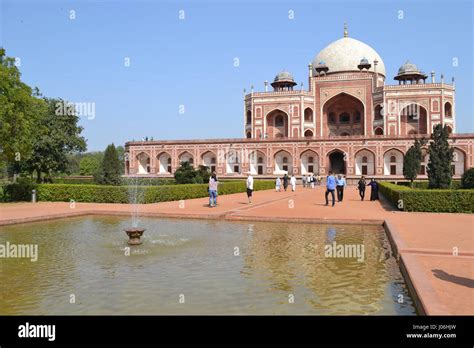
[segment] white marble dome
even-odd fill
[[[358,40],[348,37],[343,37],[327,46],[317,54],[312,63],[313,67],[313,73],[316,73],[315,67],[322,62],[329,68],[328,74],[332,73],[341,72],[359,71],[358,66],[360,63],[361,59],[366,58],[372,66],[369,71],[374,71],[374,60],[378,60],[377,72],[385,77],[386,75],[384,62],[378,53],[372,48],[366,44]]]

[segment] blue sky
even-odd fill
[[[129,140],[139,140],[146,136],[158,139],[234,138],[243,136],[243,89],[255,84],[255,90],[263,90],[263,80],[271,80],[282,68],[292,72],[296,80],[307,85],[307,65],[323,47],[342,37],[344,21],[349,23],[349,36],[371,45],[383,58],[387,71],[387,82],[391,84],[399,66],[409,59],[425,72],[436,71],[438,80],[442,72],[448,82],[454,75],[456,79],[457,132],[474,132],[473,109],[473,6],[471,1],[327,1],[321,2],[263,1],[45,1],[0,0],[0,45],[6,49],[7,55],[20,58],[22,78],[29,85],[39,87],[45,96],[62,98],[74,102],[94,102],[95,119],[81,118],[89,150],[102,150],[111,142],[122,145]],[[179,18],[180,10],[184,10],[185,20]],[[289,19],[289,10],[294,11],[294,19]],[[127,57],[131,60],[128,68],[124,64]],[[75,12],[75,19],[70,19],[71,10]],[[180,105],[184,105],[184,113],[180,114]],[[236,56],[240,65],[234,66]],[[459,66],[453,66],[454,57]],[[398,18],[402,10],[404,19]]]

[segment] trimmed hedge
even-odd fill
[[[59,177],[57,178],[53,178],[52,182],[55,184],[95,184],[94,178],[92,177]]]
[[[171,178],[142,178],[139,177],[135,178],[122,178],[122,184],[126,186],[127,184],[134,185],[148,185],[152,186],[167,185],[171,185],[176,184],[175,180]],[[53,178],[53,184],[82,184],[95,185],[96,183],[93,177],[59,177],[57,178]]]
[[[151,203],[180,200],[204,197],[208,197],[207,184],[189,184],[177,185],[145,186],[139,185],[138,187],[126,186],[90,185],[45,184],[40,184],[37,189],[39,201],[68,201],[73,200],[77,202],[114,203],[129,203],[129,189],[136,192],[138,197],[142,197],[139,203]],[[218,193],[221,195],[244,192],[246,191],[246,182],[226,182],[219,185]],[[270,189],[274,188],[274,181],[254,181],[254,191]]]
[[[418,189],[428,189],[429,185],[429,181],[414,181],[413,184],[413,188]],[[461,187],[461,181],[459,180],[452,180],[450,189],[460,189]],[[410,182],[408,181],[403,181],[395,183],[398,185],[408,187],[410,188]]]
[[[474,213],[474,190],[466,190],[460,189],[456,190],[450,189],[412,189],[408,187],[386,182],[379,182],[379,189],[381,194],[401,210],[406,211],[431,212],[443,212],[470,213]]]

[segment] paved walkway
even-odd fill
[[[330,223],[384,224],[395,246],[395,252],[400,258],[401,270],[406,273],[425,313],[433,315],[448,314],[460,315],[467,314],[474,315],[474,214],[412,213],[395,211],[387,202],[360,201],[355,187],[351,186],[346,189],[344,201],[333,207],[324,205],[324,189],[318,186],[315,190],[298,187],[296,192],[282,192],[266,191],[254,192],[254,204],[248,205],[245,193],[220,196],[218,208],[209,208],[207,198],[142,205],[138,207],[140,215],[188,218],[221,218],[240,220],[298,221]],[[71,216],[90,214],[112,214],[129,215],[133,207],[127,204],[65,203],[57,202],[41,202],[35,204],[27,203],[0,204],[0,225],[36,221]]]

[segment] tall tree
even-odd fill
[[[17,164],[30,157],[32,150],[34,135],[37,130],[36,126],[39,115],[44,112],[45,104],[43,100],[39,98],[39,91],[36,87],[34,90],[20,80],[21,73],[15,63],[15,59],[7,56],[4,49],[0,47],[0,161]]]
[[[69,162],[67,156],[74,152],[81,152],[86,150],[86,141],[81,135],[83,128],[78,125],[79,117],[73,112],[62,113],[58,111],[58,106],[66,102],[60,99],[52,99],[44,98],[47,108],[40,116],[37,126],[37,133],[33,141],[33,152],[29,159],[24,162],[24,169],[31,173],[36,172],[37,181],[42,182],[42,173],[45,173],[48,178],[54,173],[67,171]]]
[[[431,135],[432,142],[431,140],[428,151],[429,155],[428,172],[429,188],[438,188],[445,189],[450,187],[453,173],[451,166],[453,159],[453,155],[454,149],[448,144],[449,133],[448,129],[445,125],[444,127],[439,124],[434,127],[433,133]]]
[[[417,178],[418,172],[419,174],[421,168],[422,154],[422,146],[426,144],[426,139],[417,140],[416,138],[414,144],[409,148],[404,157],[403,170],[403,174],[406,179],[411,181],[410,182],[413,188],[413,181]]]
[[[116,149],[118,156],[119,160],[121,163],[125,163],[125,150],[123,146],[117,146]],[[120,173],[123,175],[124,173],[125,168],[122,164]]]
[[[120,185],[122,180],[121,181],[122,163],[120,162],[114,143],[108,145],[105,151],[100,170],[95,177],[96,182],[100,184],[111,185]]]

